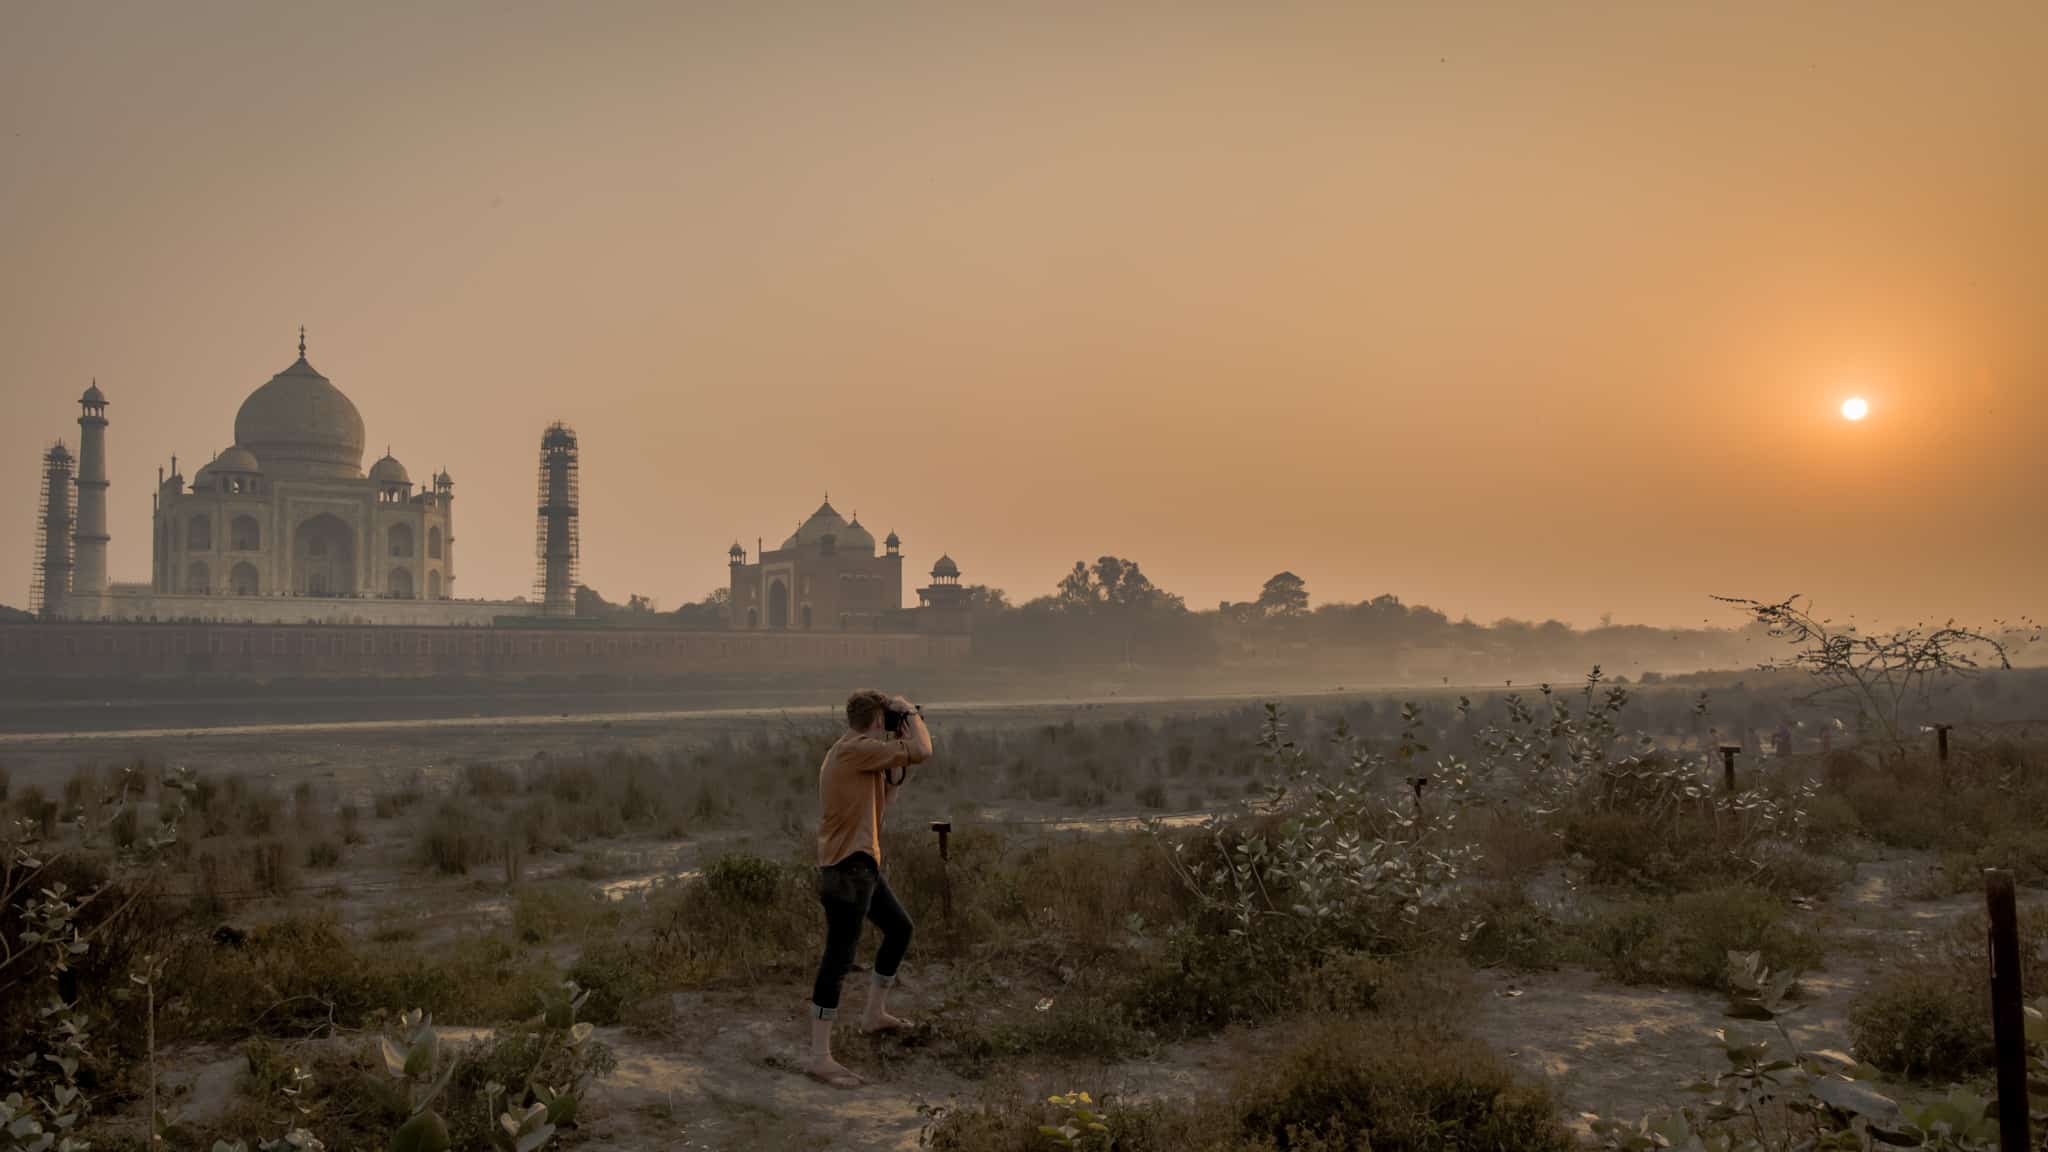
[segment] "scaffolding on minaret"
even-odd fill
[[[574,615],[578,554],[578,445],[574,431],[559,420],[549,426],[542,437],[539,465],[536,540],[537,571],[534,592],[548,615]]]
[[[60,440],[45,453],[38,502],[38,515],[33,546],[34,565],[29,610],[39,616],[56,615],[69,592],[73,565],[74,527],[72,509],[73,481],[73,456]]]

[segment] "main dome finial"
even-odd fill
[[[304,325],[300,325],[299,332],[298,350],[301,360],[306,356],[306,329]]]

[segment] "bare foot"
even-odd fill
[[[899,1018],[885,1012],[877,1014],[871,1018],[864,1018],[861,1025],[861,1030],[866,1033],[900,1032],[911,1030],[914,1026],[913,1022]]]
[[[859,1075],[841,1065],[837,1061],[828,1057],[822,1060],[814,1058],[806,1064],[805,1071],[808,1076],[830,1086],[842,1088],[853,1088],[861,1086],[865,1082]]]

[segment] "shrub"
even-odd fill
[[[332,838],[322,837],[310,842],[306,848],[306,866],[316,869],[325,869],[335,867],[340,863],[342,856],[342,845]]]
[[[359,845],[365,843],[367,838],[360,825],[360,809],[354,803],[347,803],[340,806],[338,812],[339,832],[344,845]]]
[[[780,895],[788,880],[788,870],[780,864],[762,857],[745,854],[732,854],[719,857],[704,869],[703,882],[711,898],[725,903],[741,906],[771,903]]]
[[[1517,1082],[1506,1065],[1482,1043],[1390,1021],[1327,1023],[1313,1027],[1305,1039],[1281,1059],[1251,1074],[1237,1091],[1244,1135],[1269,1139],[1282,1147],[1302,1147],[1302,1137],[1319,1138],[1323,1149],[1368,1152],[1435,1152],[1446,1149],[1482,1148],[1494,1152],[1567,1152],[1572,1143],[1557,1118],[1558,1105],[1544,1089]]]
[[[1849,1014],[1851,1042],[1859,1058],[1887,1071],[1910,1077],[1938,1075],[1947,1078],[1962,1077],[1989,1067],[1992,1052],[1987,995],[1939,965],[1918,963],[1898,967],[1882,974],[1856,996]]]
[[[418,850],[421,862],[444,874],[463,875],[471,867],[488,859],[488,845],[472,814],[466,812],[453,800],[444,800],[431,811],[418,835]]]
[[[1472,919],[1461,933],[1465,956],[1475,964],[1525,970],[1540,970],[1556,967],[1565,951],[1567,931],[1553,916],[1531,903],[1520,885],[1494,884],[1481,891],[1471,907]]]
[[[281,840],[269,839],[250,846],[246,849],[249,876],[256,889],[267,895],[286,895],[296,890],[299,882],[296,848]]]
[[[1304,969],[1297,974],[1293,1002],[1306,1012],[1347,1014],[1371,1011],[1378,1006],[1381,993],[1393,970],[1393,965],[1384,958],[1352,950],[1331,955],[1313,967]]]
[[[1589,879],[1596,883],[1650,887],[1665,887],[1682,878],[1685,865],[1651,821],[1631,812],[1611,810],[1571,813],[1564,823],[1564,848],[1586,860]]]
[[[1193,1102],[1155,1101],[1133,1105],[1111,1098],[1087,1103],[1107,1129],[1099,1144],[1070,1146],[1115,1148],[1120,1152],[1409,1152],[1567,1152],[1571,1145],[1547,1091],[1520,1083],[1484,1045],[1449,1032],[1369,1020],[1315,1024],[1288,1050],[1238,1081],[1228,1101],[1207,1097]],[[929,1132],[927,1146],[937,1152],[1038,1152],[1054,1145],[1041,1132],[1069,1118],[1064,1105],[999,1097],[945,1113]]]
[[[604,939],[592,943],[569,970],[569,978],[590,994],[581,1015],[596,1025],[618,1024],[627,1011],[652,993],[654,988],[644,952],[617,939]]]
[[[728,856],[711,864],[701,882],[680,884],[653,895],[652,932],[646,960],[647,971],[664,987],[699,985],[730,977],[757,980],[766,972],[798,972],[815,962],[816,938],[821,922],[816,903],[815,868],[775,863],[758,857]]]
[[[1769,893],[1747,886],[1731,885],[1679,895],[1668,901],[1624,903],[1595,913],[1581,932],[1586,945],[1612,977],[1630,983],[1667,983],[1726,990],[1728,953],[1759,952],[1763,963],[1774,971],[1802,971],[1819,965],[1824,951],[1814,935],[1784,923],[1786,905]]]
[[[459,786],[464,793],[479,797],[495,797],[511,795],[519,790],[519,780],[512,770],[497,764],[486,762],[472,762],[463,764],[459,770]]]
[[[1986,972],[1988,928],[1984,915],[1966,916],[1925,942],[1920,949],[1899,954],[1850,1004],[1849,1021],[1852,1043],[1860,1059],[1901,1075],[1953,1079],[1988,1066],[1991,1056],[1989,981]],[[2023,909],[2020,916],[2021,956],[2040,957],[2048,947],[2048,917]],[[2048,992],[2048,965],[2022,963],[2023,995],[2030,1001]]]
[[[397,817],[424,798],[424,792],[416,774],[395,790],[377,792],[373,798],[373,815],[380,820],[389,820]]]

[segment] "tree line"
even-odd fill
[[[1576,675],[1595,662],[1619,673],[1756,665],[1767,660],[1764,629],[1732,618],[1730,627],[1676,629],[1607,624],[1581,630],[1558,620],[1477,622],[1387,594],[1360,600],[1313,603],[1307,581],[1289,570],[1273,574],[1250,599],[1206,609],[1190,609],[1183,597],[1158,586],[1134,559],[1108,555],[1074,563],[1046,594],[1016,604],[1004,590],[980,584],[967,587],[966,606],[978,661],[1024,665],[1233,665],[1270,663],[1302,668],[1321,664],[1392,678],[1490,679],[1518,670],[1534,675]],[[579,615],[609,623],[713,630],[730,627],[728,590],[721,587],[700,599],[665,612],[641,595],[615,605],[587,588],[579,594]]]

